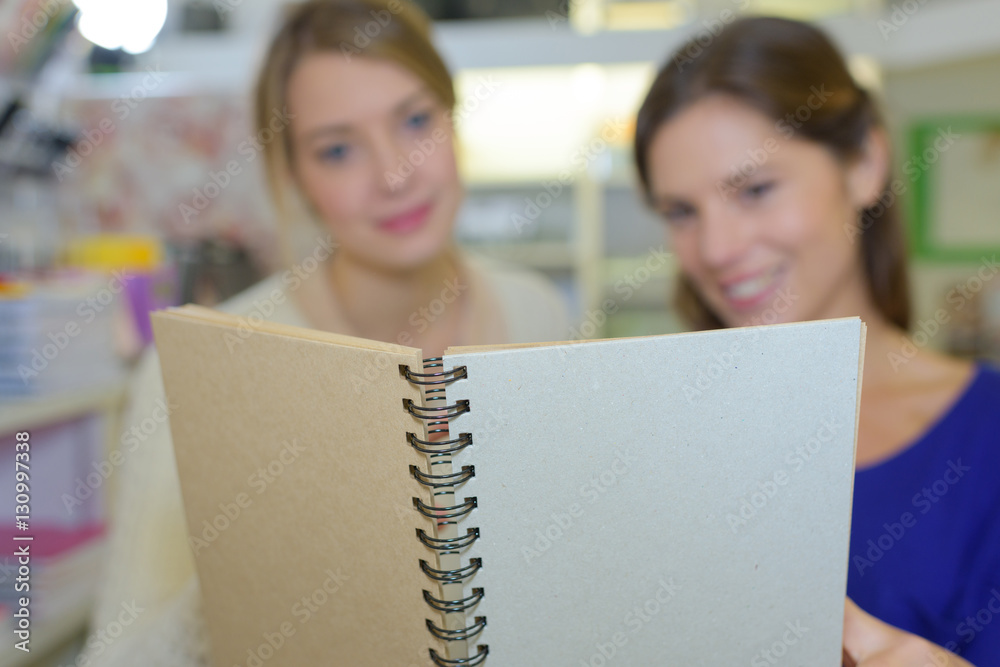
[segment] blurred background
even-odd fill
[[[0,665],[71,665],[83,640],[108,517],[107,502],[124,445],[119,416],[130,368],[150,339],[149,311],[189,301],[212,306],[280,268],[274,219],[249,127],[250,86],[282,4],[281,0],[0,0],[0,453],[3,535],[14,532],[14,432],[32,431],[32,529],[46,537],[32,564],[32,653],[11,648],[16,559],[0,555]],[[657,66],[688,37],[711,34],[743,11],[815,20],[849,53],[854,76],[882,99],[894,140],[913,257],[914,341],[961,355],[1000,358],[1000,280],[995,259],[1000,243],[1000,0],[419,0],[436,22],[436,40],[457,79],[459,156],[468,194],[457,228],[461,242],[479,252],[544,271],[565,291],[576,324],[567,339],[674,332],[683,328],[668,304],[675,267],[659,260],[664,229],[644,207],[635,185],[630,152],[636,110]],[[942,152],[933,141],[948,129],[959,137]],[[242,173],[227,178],[225,164],[238,160]],[[141,442],[145,423],[130,431]]]

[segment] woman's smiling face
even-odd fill
[[[667,223],[671,244],[682,270],[703,300],[728,327],[836,317],[856,309],[854,302],[865,293],[865,278],[855,233],[859,210],[879,196],[883,174],[862,159],[847,165],[821,144],[791,135],[790,126],[782,126],[736,98],[714,93],[691,104],[667,120],[653,135],[648,158],[649,190],[655,209]]]
[[[389,270],[413,269],[438,255],[449,242],[462,191],[456,166],[449,112],[417,76],[393,62],[360,57],[347,60],[339,52],[309,54],[296,66],[288,83],[288,105],[292,118],[293,172],[303,194],[334,235],[340,251],[350,253],[354,259]]]

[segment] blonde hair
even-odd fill
[[[328,52],[341,53],[348,62],[357,57],[382,59],[401,65],[423,81],[449,112],[455,107],[455,94],[451,74],[431,41],[430,20],[420,8],[408,0],[307,0],[287,9],[282,26],[270,45],[257,79],[254,100],[254,122],[258,136],[268,129],[276,114],[283,114],[287,104],[287,84],[296,66],[309,54]],[[277,140],[263,143],[264,161],[268,184],[282,225],[286,225],[294,217],[292,199],[305,203],[294,184],[292,175],[293,147],[289,131],[275,133]]]

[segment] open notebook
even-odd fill
[[[261,324],[187,305],[153,315],[165,387],[174,409],[170,421],[191,541],[201,585],[213,662],[217,667],[410,666],[455,665],[600,667],[604,665],[840,665],[857,418],[865,328],[858,318],[650,337],[570,343],[449,349],[441,361],[423,364],[420,350],[281,325]]]

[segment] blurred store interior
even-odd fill
[[[0,451],[12,450],[15,430],[32,429],[36,469],[46,468],[33,487],[35,526],[55,536],[37,568],[33,650],[29,656],[3,643],[0,665],[71,665],[75,648],[83,639],[115,481],[113,450],[124,447],[119,425],[129,372],[150,340],[149,311],[179,303],[216,304],[279,268],[274,217],[251,141],[249,102],[253,78],[282,0],[3,0],[0,6],[0,422]],[[669,262],[647,263],[659,248],[670,253],[663,226],[646,208],[636,189],[631,157],[635,112],[657,66],[688,37],[713,30],[740,11],[816,20],[850,56],[853,74],[882,99],[896,149],[897,174],[905,174],[916,326],[926,344],[961,355],[1000,358],[1000,279],[993,281],[988,261],[1000,245],[1000,0],[419,0],[435,21],[436,40],[456,78],[460,164],[467,192],[456,231],[462,243],[478,252],[535,268],[551,276],[572,305],[575,327],[566,338],[625,336],[681,331],[669,302],[675,267]],[[0,624],[12,625],[14,559],[0,555]],[[5,534],[13,530],[14,456],[0,459]],[[953,149],[925,159],[925,142],[947,126],[961,134]],[[211,177],[234,159],[242,173],[216,188]],[[642,283],[642,289],[622,289],[625,276]]]

